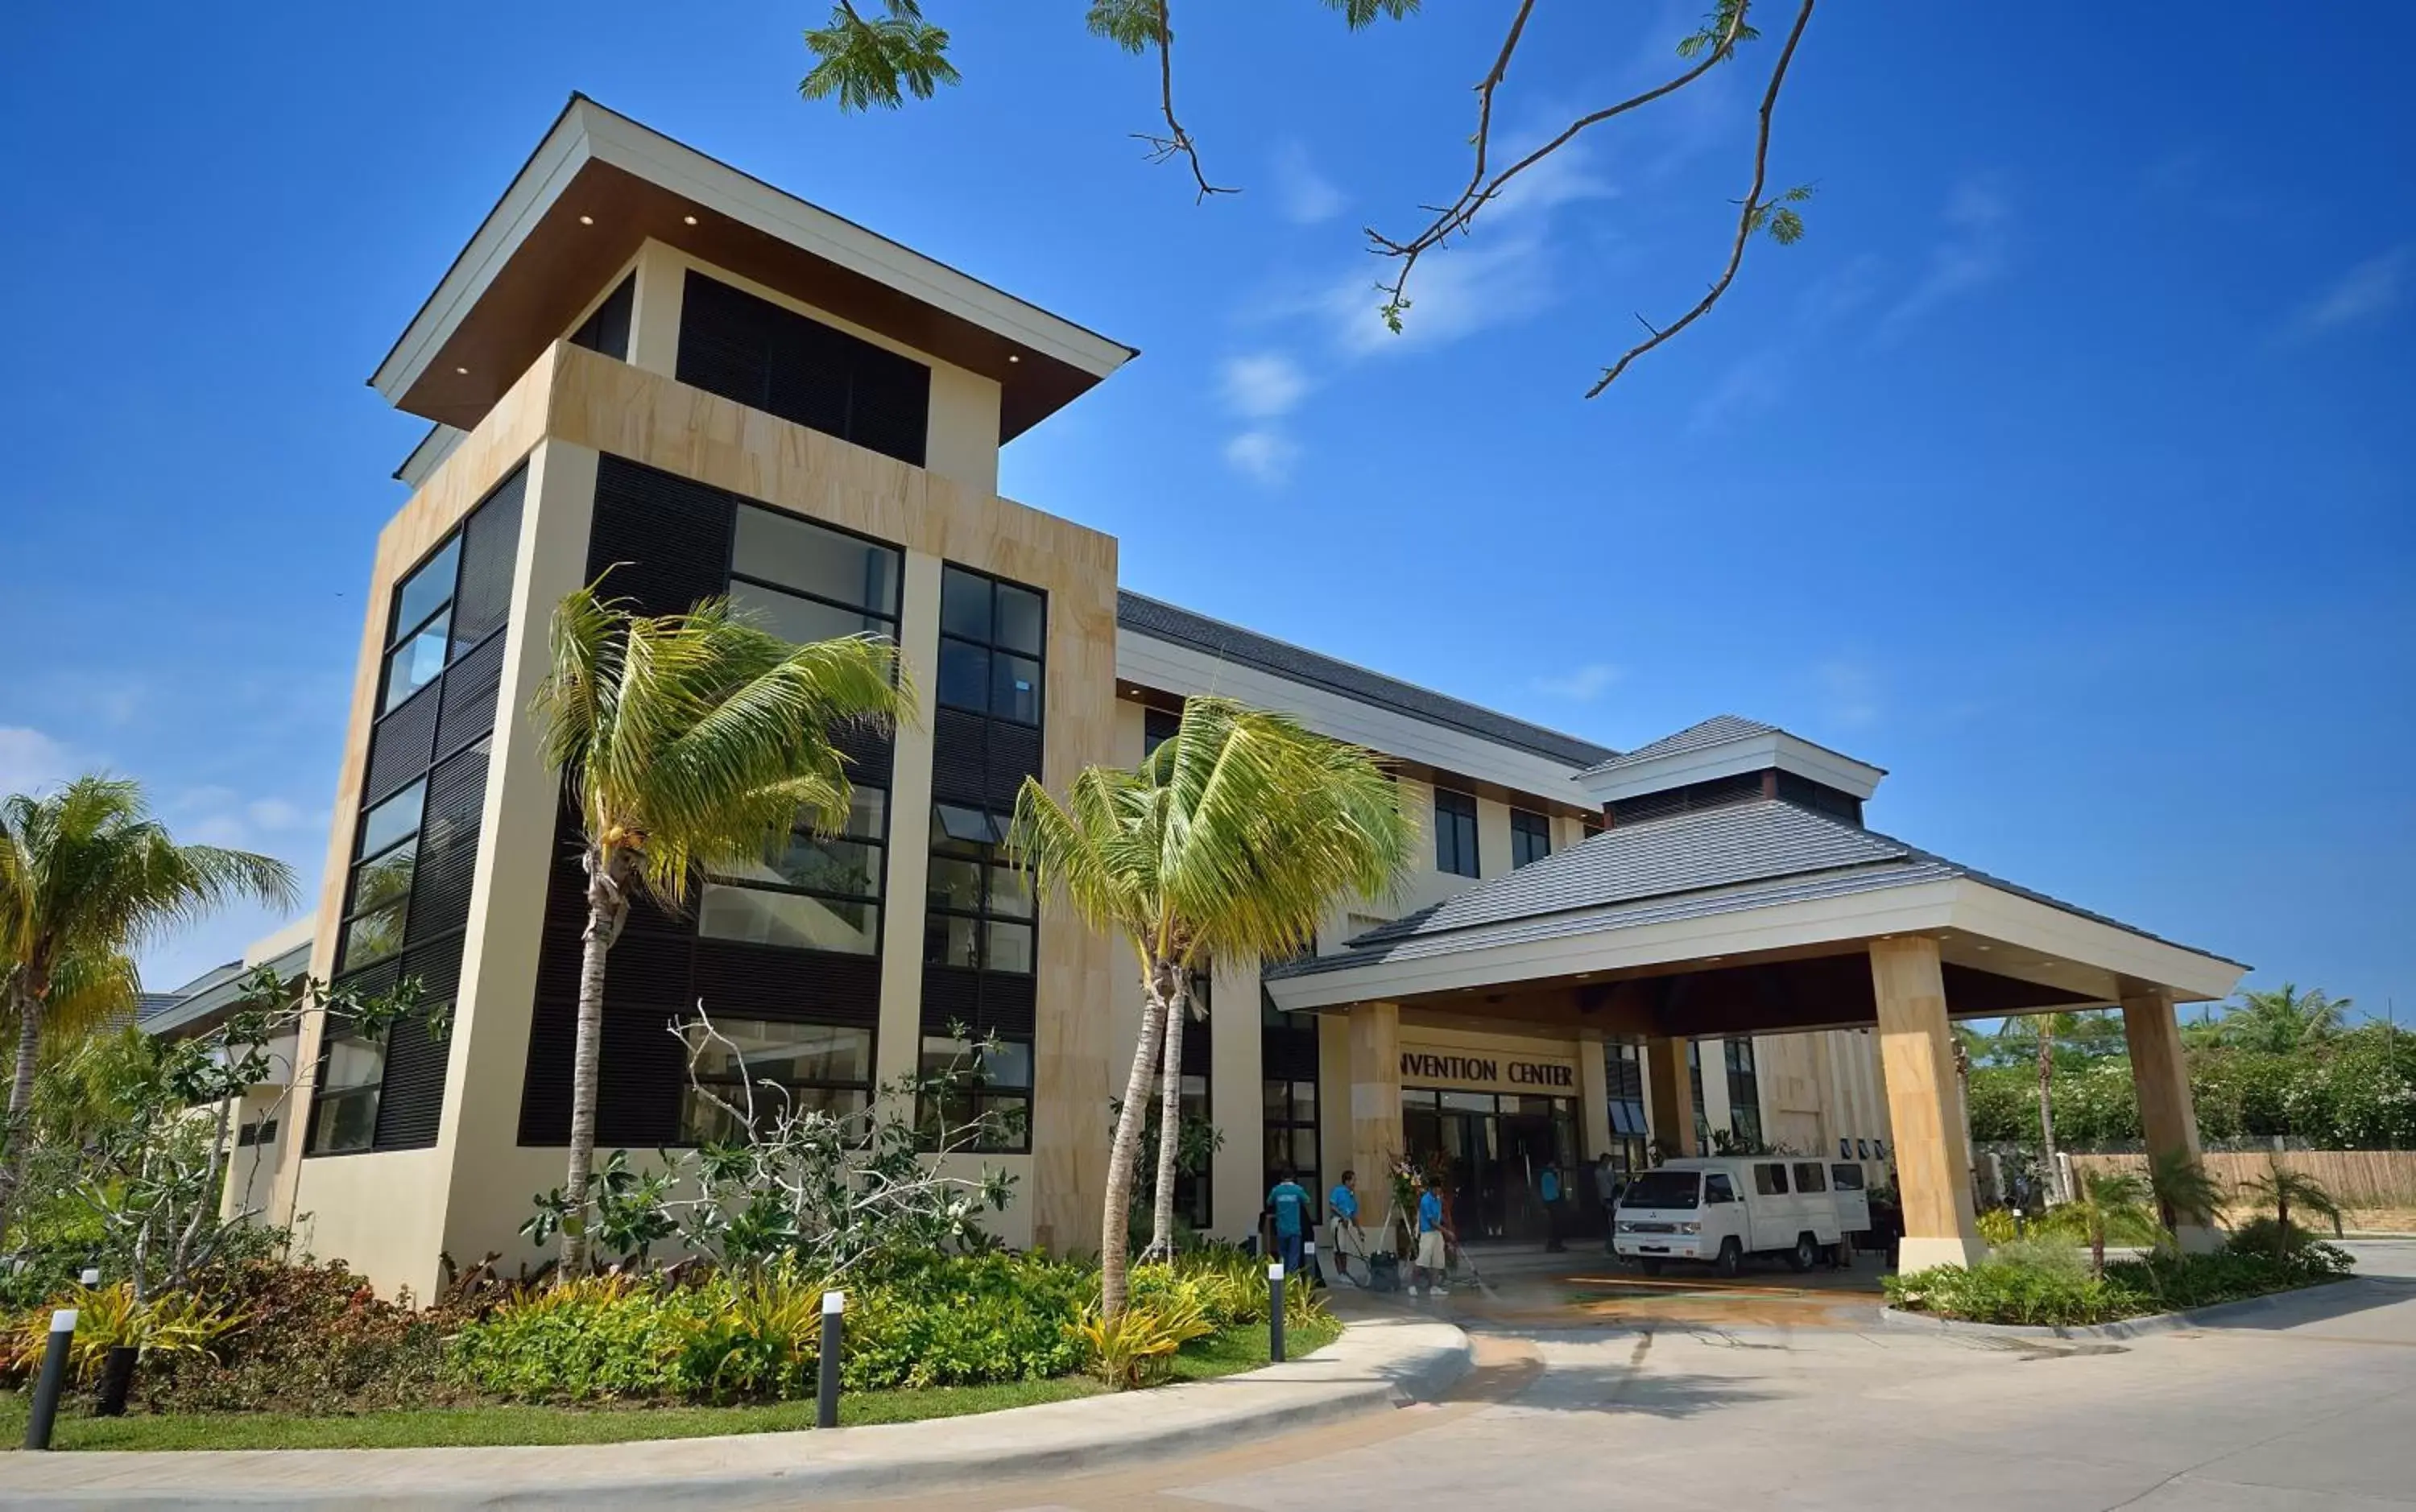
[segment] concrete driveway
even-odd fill
[[[1492,1282],[1498,1296],[1450,1297],[1478,1339],[1482,1369],[1455,1399],[1137,1472],[1012,1486],[933,1504],[964,1512],[1244,1508],[1705,1507],[2317,1509],[2416,1507],[2416,1243],[2357,1244],[2365,1279],[2345,1292],[2291,1300],[2242,1325],[2106,1344],[1984,1341],[1864,1326],[1853,1276],[1814,1289],[1803,1317],[1639,1314],[1616,1297],[1608,1310],[1575,1295],[1555,1311],[1509,1274]],[[1720,1307],[1748,1300],[1704,1288]],[[1794,1277],[1748,1279],[1785,1291]]]

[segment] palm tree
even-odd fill
[[[2037,1040],[2036,1053],[2039,1114],[2042,1135],[2042,1160],[2047,1190],[2051,1195],[2060,1192],[2061,1185],[2055,1141],[2051,1099],[2051,1089],[2056,1022],[2060,1015],[2051,1013],[2034,1015]]]
[[[2352,998],[2333,998],[2320,988],[2300,994],[2292,981],[2276,990],[2242,992],[2241,1005],[2228,1012],[2222,1023],[2225,1040],[2238,1046],[2277,1054],[2288,1054],[2315,1041],[2328,1040],[2343,1029]]]
[[[799,821],[836,826],[848,812],[852,788],[831,735],[848,726],[887,726],[913,707],[890,643],[861,636],[795,646],[732,614],[725,600],[709,600],[687,614],[642,617],[623,601],[602,599],[593,585],[566,594],[551,617],[551,669],[534,696],[549,764],[564,772],[581,820],[588,909],[579,991],[561,1268],[566,1278],[587,1267],[586,1193],[593,1158],[606,960],[638,890],[677,912],[700,868],[757,861]]]
[[[234,901],[252,898],[274,907],[291,907],[296,896],[293,873],[283,862],[254,853],[206,846],[179,846],[150,814],[138,783],[88,774],[41,797],[16,795],[0,801],[0,973],[17,1029],[17,1051],[8,1109],[8,1162],[0,1176],[0,1229],[24,1173],[29,1147],[25,1123],[44,1027],[120,1006],[132,996],[131,951]]]
[[[2295,1205],[2330,1220],[2336,1235],[2341,1233],[2343,1217],[2340,1205],[2317,1178],[2284,1166],[2278,1156],[2270,1157],[2266,1175],[2241,1183],[2240,1193],[2259,1207],[2271,1208],[2275,1214],[2274,1239],[2277,1259],[2287,1255],[2292,1245],[2291,1207]]]
[[[1122,1312],[1126,1294],[1127,1212],[1150,1078],[1166,1042],[1170,1084],[1179,1069],[1180,1028],[1168,1032],[1190,973],[1223,960],[1280,960],[1310,945],[1318,921],[1339,894],[1389,895],[1406,872],[1415,831],[1380,759],[1364,749],[1320,737],[1287,716],[1250,710],[1227,699],[1204,696],[1187,700],[1177,732],[1131,771],[1092,766],[1075,777],[1063,804],[1030,779],[1019,793],[1010,843],[1043,889],[1062,894],[1086,924],[1125,934],[1136,952],[1145,996],[1141,1028],[1118,1115],[1104,1195],[1101,1312],[1110,1319]],[[1167,1139],[1161,1148],[1158,1221],[1170,1222],[1170,1180],[1164,1172]]]
[[[2109,1236],[2139,1242],[2160,1242],[2165,1232],[2155,1219],[2150,1182],[2133,1171],[2091,1171],[2082,1175],[2071,1203],[2090,1239],[2092,1277],[2104,1277],[2105,1253]]]
[[[2202,1161],[2186,1149],[2171,1149],[2152,1156],[2148,1179],[2162,1225],[2176,1235],[2184,1226],[2212,1227],[2222,1205],[2222,1188],[2208,1173]]]

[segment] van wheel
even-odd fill
[[[1714,1265],[1717,1275],[1723,1278],[1736,1278],[1742,1271],[1743,1252],[1740,1241],[1732,1236],[1724,1240]]]
[[[1809,1272],[1818,1258],[1818,1249],[1813,1235],[1809,1233],[1800,1234],[1793,1249],[1788,1253],[1788,1263],[1791,1270],[1798,1273]]]
[[[1638,1262],[1639,1268],[1646,1277],[1656,1277],[1662,1274],[1664,1262],[1655,1258],[1641,1258]]]

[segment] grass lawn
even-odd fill
[[[144,1450],[385,1447],[582,1444],[811,1429],[815,1404],[806,1401],[733,1407],[566,1407],[504,1405],[390,1411],[347,1415],[239,1414],[157,1416],[136,1413],[115,1420],[62,1413],[53,1436],[54,1448]],[[845,1425],[887,1423],[959,1415],[1093,1396],[1108,1389],[1085,1375],[1042,1381],[846,1394],[840,1417]],[[1228,1331],[1198,1341],[1179,1355],[1172,1374],[1177,1381],[1201,1380],[1257,1368],[1268,1363],[1268,1340],[1263,1327]],[[25,1393],[0,1394],[0,1443],[13,1448],[23,1442],[29,1407]],[[1338,1338],[1342,1325],[1330,1321],[1311,1328],[1294,1328],[1288,1337],[1288,1351],[1294,1358]]]

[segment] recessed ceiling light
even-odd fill
[[[694,226],[698,224],[698,217],[692,214],[684,216],[684,223],[690,226]]]
[[[591,226],[595,223],[593,216],[581,214],[578,218],[581,225]]]
[[[1019,354],[1016,353],[1009,353],[1006,360],[1011,364],[1019,363],[1020,359]]]
[[[1975,946],[1978,951],[1986,951],[1991,949],[1990,945],[1984,943],[1980,943]]]
[[[462,366],[457,366],[456,369],[457,375],[461,375],[466,376],[469,372],[468,367]]]

